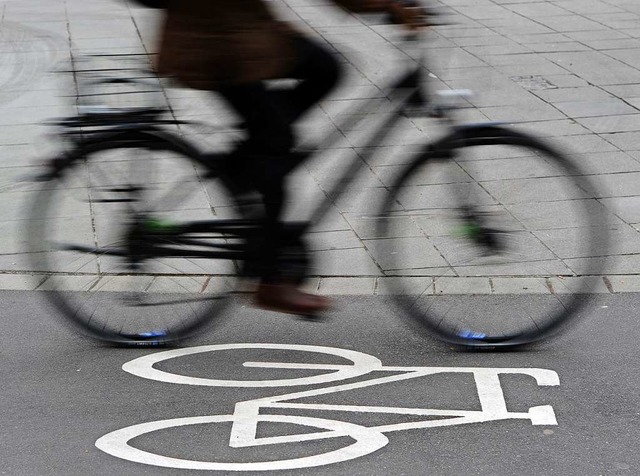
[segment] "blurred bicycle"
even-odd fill
[[[406,316],[431,335],[454,344],[471,347],[512,347],[548,338],[578,313],[597,283],[591,277],[602,273],[603,260],[591,258],[603,255],[608,242],[602,206],[593,198],[593,184],[574,162],[545,141],[498,124],[459,124],[454,113],[469,94],[465,90],[428,94],[424,56],[387,88],[384,98],[364,101],[343,117],[343,121],[315,146],[306,144],[292,156],[291,170],[344,137],[341,131],[352,130],[374,108],[383,119],[371,131],[370,138],[303,222],[287,223],[282,230],[286,264],[300,284],[311,274],[311,255],[304,239],[369,162],[401,119],[432,118],[447,129],[445,135],[421,147],[397,172],[377,213],[370,217],[378,226],[363,242],[379,269],[378,294],[391,294]],[[68,321],[93,338],[124,345],[162,345],[190,337],[222,316],[224,307],[237,289],[237,278],[252,277],[265,219],[241,208],[228,190],[229,153],[202,153],[196,145],[175,131],[186,124],[173,118],[168,107],[125,107],[83,109],[79,115],[56,122],[70,145],[67,152],[52,159],[41,177],[41,188],[31,207],[28,234],[33,271],[46,274],[46,295]],[[82,72],[94,76],[94,87],[140,87],[144,91],[161,91],[157,81],[141,70],[116,71],[109,68]],[[493,293],[495,286],[510,284],[515,293],[534,290],[514,308],[509,296]],[[477,292],[478,283],[486,284],[487,291],[470,300],[461,295]]]

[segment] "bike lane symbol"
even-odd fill
[[[139,377],[176,384],[218,387],[267,388],[333,383],[356,378],[376,372],[397,372],[393,375],[313,389],[238,402],[232,415],[216,415],[171,419],[138,424],[114,431],[98,439],[95,444],[101,450],[115,457],[144,464],[170,468],[201,470],[240,471],[266,471],[307,468],[347,461],[370,454],[387,445],[389,441],[385,433],[397,431],[504,420],[530,420],[533,425],[558,425],[552,406],[547,405],[532,407],[526,412],[509,412],[498,376],[508,374],[518,374],[533,377],[539,386],[558,386],[560,381],[556,372],[546,369],[510,368],[440,367],[400,367],[384,366],[376,357],[356,351],[320,346],[277,344],[223,344],[165,351],[138,358],[125,364],[122,369]],[[243,448],[349,437],[355,442],[338,449],[314,455],[275,461],[243,462],[196,461],[165,456],[136,448],[128,443],[134,438],[160,430],[185,426],[232,422],[229,443],[230,448]],[[473,374],[481,410],[449,410],[376,406],[334,405],[291,402],[296,400],[414,379],[443,373]],[[327,371],[318,375],[286,379],[264,380],[224,380],[185,376],[156,369],[154,365],[167,360],[200,353],[246,349],[267,349],[319,353],[350,360],[351,364],[344,365],[279,362],[245,362],[244,367]],[[339,420],[278,414],[259,414],[266,409],[281,409],[339,412],[340,418],[349,413],[370,413],[423,416],[428,419],[401,423],[368,427]],[[260,422],[286,423],[321,430],[316,432],[272,437],[257,437],[257,429]]]

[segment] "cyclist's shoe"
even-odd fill
[[[321,313],[329,309],[330,305],[330,300],[325,297],[303,292],[292,284],[269,284],[261,283],[258,288],[255,298],[255,304],[260,308],[284,313],[301,315],[307,317],[316,317]]]

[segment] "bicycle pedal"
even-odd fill
[[[319,314],[297,315],[296,314],[296,318],[302,321],[309,322],[316,322],[314,323],[324,322],[329,320],[329,318],[326,314],[322,313],[317,313]]]

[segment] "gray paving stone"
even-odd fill
[[[557,86],[555,83],[549,80],[553,76],[565,75],[567,70],[547,60],[530,63],[532,64],[505,65],[497,66],[495,67],[506,75],[511,77],[516,76],[530,76],[535,75],[542,76],[552,85]]]
[[[637,109],[618,99],[611,99],[604,101],[585,101],[563,102],[557,102],[552,105],[569,117],[576,118],[586,117],[607,116],[638,113]]]
[[[615,5],[598,0],[584,0],[580,1],[572,0],[562,0],[554,3],[568,11],[583,15],[587,14],[602,13],[615,13],[624,12],[624,10]]]
[[[547,2],[538,2],[525,3],[506,6],[512,11],[528,18],[539,18],[550,17],[567,16],[568,11],[566,9]]]
[[[380,270],[372,258],[366,250],[360,248],[353,250],[334,250],[320,251],[315,254],[317,261],[317,273],[321,276],[339,276],[343,277],[356,276],[377,276],[382,274]]]
[[[628,78],[637,76],[637,69],[631,67],[602,53],[593,51],[591,52],[549,53],[544,56],[592,84],[599,85],[608,85],[621,84],[628,82]]]
[[[495,35],[490,35],[475,37],[466,37],[454,38],[453,44],[462,47],[490,46],[498,46],[510,41],[505,37],[500,35],[494,34]]]
[[[619,293],[631,292],[635,293],[640,292],[640,276],[635,276],[612,276],[608,277],[614,292]]]
[[[529,229],[535,230],[552,229],[556,228],[561,229],[576,227],[581,225],[581,220],[579,215],[575,211],[577,206],[585,205],[574,200],[565,201],[525,204],[516,204],[508,208],[510,212]],[[586,205],[587,209],[593,207],[595,211],[600,209],[601,205],[594,200],[587,200]],[[601,201],[606,205],[606,200]]]
[[[616,146],[622,150],[640,150],[640,132],[633,131],[635,132],[623,132],[611,134],[602,134],[601,137]]]
[[[102,276],[99,280],[93,287],[91,290],[103,292],[144,292],[152,283],[155,277],[151,276]]]
[[[253,283],[244,283],[238,282],[238,280],[234,278],[230,278],[223,276],[214,276],[207,280],[207,284],[202,292],[206,294],[214,294],[234,292],[242,292],[246,291],[253,292],[254,290]],[[317,289],[317,284],[314,290]]]
[[[418,185],[434,185],[439,184],[469,182],[470,178],[462,166],[456,163],[427,163],[422,167],[417,168],[414,173],[403,182],[403,186]],[[382,183],[386,186],[395,186],[402,173],[406,170],[406,166],[382,166],[380,167],[374,167],[373,171]],[[482,163],[477,166],[482,168]]]
[[[487,56],[482,59],[485,63],[495,67],[502,66],[527,65],[548,63],[549,60],[533,52],[523,53],[525,54],[501,55]]]
[[[591,258],[567,259],[566,263],[576,274],[581,275],[587,274],[597,269],[599,273],[604,273],[610,275],[626,276],[631,275],[636,275],[640,265],[640,255],[620,255],[618,256],[611,256]]]
[[[495,45],[475,46],[466,47],[465,50],[473,55],[481,58],[485,56],[503,55],[507,55],[528,53],[533,50],[523,45],[520,45],[514,42],[510,42],[506,44]]]
[[[545,178],[556,173],[554,169],[550,168],[548,164],[532,155],[527,157],[517,157],[505,159],[495,159],[488,161],[469,161],[460,164],[470,176],[475,180],[479,182],[492,181],[504,181],[518,179]],[[493,190],[495,190],[501,184],[494,184]],[[508,182],[502,182],[503,185],[508,184]],[[504,188],[501,189],[506,192]]]
[[[449,263],[447,263],[438,249],[434,246],[434,242],[424,236],[414,236],[412,237],[402,237],[391,239],[377,239],[365,240],[364,243],[369,253],[381,269],[385,271],[389,271],[415,269],[438,268],[448,267]]]
[[[549,120],[564,119],[566,116],[553,107],[542,102],[534,107],[522,107],[521,105],[486,107],[480,108],[480,111],[492,121],[534,121]]]
[[[511,124],[511,126],[525,133],[535,135],[543,138],[546,137],[569,136],[574,135],[586,135],[590,131],[572,119],[565,119],[563,120],[540,121],[534,122],[524,122]]]
[[[594,19],[600,23],[610,28],[618,30],[623,30],[629,28],[636,28],[638,24],[638,15],[626,15],[620,18],[600,16],[594,16]]]
[[[363,244],[355,233],[350,230],[345,230],[343,231],[327,231],[320,233],[311,233],[308,237],[311,250],[317,251],[324,250],[349,249],[362,248]]]
[[[548,140],[555,145],[561,150],[568,154],[585,154],[585,155],[597,152],[603,152],[601,153],[617,151],[619,149],[604,137],[594,134],[580,136],[576,135],[550,138]]]
[[[376,295],[411,295],[415,296],[430,295],[434,294],[434,286],[432,277],[414,277],[385,277],[377,278]]]
[[[581,153],[572,157],[577,165],[584,173],[591,174],[597,174],[616,173],[640,171],[640,161],[635,159],[628,153],[620,151],[603,151],[592,153]]]
[[[200,293],[205,289],[208,283],[208,278],[204,277],[170,276],[158,276],[153,279],[150,285],[146,290],[147,292],[158,293]]]
[[[627,172],[629,173],[605,174],[599,176],[594,188],[588,191],[598,198],[605,198],[640,195],[640,173],[636,172]]]
[[[640,141],[639,24],[640,7],[634,1],[566,0],[442,0],[452,14],[453,24],[436,27],[423,47],[401,46],[395,26],[380,24],[380,18],[361,18],[327,6],[324,1],[290,0],[269,5],[285,18],[301,23],[302,30],[316,32],[331,51],[351,50],[355,54],[337,55],[345,68],[347,82],[301,123],[300,135],[306,139],[319,138],[334,127],[330,121],[344,114],[348,105],[384,95],[380,88],[393,78],[402,60],[401,47],[413,59],[428,49],[431,70],[440,78],[432,81],[440,88],[472,88],[479,91],[459,117],[473,121],[498,120],[513,122],[515,128],[545,137],[573,157],[596,185],[595,193],[609,212],[615,244],[609,251],[611,258],[604,266],[615,276],[612,287],[637,291],[635,284],[619,274],[636,274],[640,266],[640,201]],[[486,147],[461,156],[457,174],[442,175],[427,169],[414,178],[397,207],[420,208],[419,216],[395,216],[391,235],[404,239],[405,269],[412,289],[431,286],[432,276],[456,273],[476,280],[453,279],[446,292],[494,293],[545,292],[549,289],[527,275],[587,273],[600,258],[572,258],[581,242],[567,240],[566,226],[570,226],[569,200],[585,197],[581,189],[552,187],[554,181],[533,171],[525,153],[511,148]],[[414,157],[414,150],[441,132],[430,119],[405,120],[399,132],[389,136],[373,156],[365,155],[366,129],[381,114],[374,107],[362,123],[341,130],[346,136],[333,145],[324,162],[313,163],[296,175],[288,217],[303,216],[335,181],[336,170],[348,149],[366,157],[367,170],[314,229],[319,276],[333,276],[336,292],[386,293],[385,283],[397,278],[381,276],[379,265],[390,257],[373,227],[378,207],[399,170]],[[10,279],[0,272],[0,287],[27,286],[31,264],[26,258],[26,241],[15,225],[26,216],[23,206],[41,185],[12,183],[23,170],[60,150],[60,145],[44,138],[47,128],[31,125],[49,117],[73,113],[72,101],[55,95],[74,91],[70,78],[43,76],[0,94],[0,151],[6,159],[0,163],[0,192],[5,212],[0,227],[0,270],[27,273]],[[445,262],[425,258],[425,236],[445,240],[455,220],[434,207],[451,205],[451,184],[471,180],[465,170],[482,183],[481,201],[492,204],[491,195],[513,202],[511,228],[551,226],[543,245],[565,258],[513,264],[502,268],[465,265],[461,260],[453,271]],[[128,8],[124,2],[69,0],[25,0],[3,2],[3,19],[39,29],[56,37],[52,51],[60,58],[86,51],[127,52],[157,51],[157,28],[162,18],[160,12],[142,8]],[[204,147],[229,147],[236,136],[232,130],[213,135],[207,125],[231,126],[238,120],[224,103],[211,94],[181,89],[165,90],[179,117],[202,120],[206,125],[184,130],[186,136]],[[215,187],[207,186],[208,195],[197,193],[184,217],[210,217],[212,204],[220,216],[230,215]],[[163,272],[185,271],[213,275],[208,287],[228,286],[225,267],[214,263],[175,268],[165,262]],[[89,240],[89,209],[81,203],[66,211],[58,227],[80,230]],[[97,273],[92,257],[83,260],[61,259],[62,271]],[[161,293],[186,276],[170,276],[151,282],[150,289]],[[77,275],[68,286],[86,290],[98,277]],[[105,290],[121,290],[124,280],[103,278],[98,284]],[[316,277],[309,287],[330,292],[329,284]],[[22,59],[2,57],[5,72]],[[97,206],[103,226],[113,216]],[[536,203],[544,191],[544,200],[568,199],[560,202]],[[491,280],[474,277],[478,272],[494,276]],[[137,276],[134,281],[148,284],[147,276]],[[538,248],[531,243],[527,252],[533,256]],[[501,272],[521,278],[501,278]],[[460,250],[450,247],[446,253],[455,254]],[[0,41],[0,55],[8,51]],[[562,288],[571,280],[555,283]],[[192,282],[202,284],[202,276]],[[46,279],[39,288],[47,289]]]
[[[601,201],[606,207],[626,222],[629,223],[640,223],[640,196],[629,196],[627,197],[619,197],[603,199]]]
[[[513,263],[506,263],[501,266],[495,264],[491,264],[486,266],[477,265],[473,266],[456,266],[454,270],[456,275],[461,276],[475,277],[479,276],[500,277],[530,277],[534,276],[539,277],[558,275],[574,275],[573,271],[568,267],[564,261],[556,258],[551,260],[529,261],[525,261]]]
[[[347,190],[335,200],[335,205],[338,210],[343,213],[347,212],[352,213],[373,213],[377,212],[388,194],[387,188],[367,188],[365,189],[351,189]],[[398,204],[397,208],[401,208]]]
[[[553,103],[577,101],[599,101],[611,99],[613,96],[600,88],[591,86],[589,87],[565,88],[539,90],[533,92],[542,99],[549,102]]]
[[[322,232],[325,231],[342,231],[351,229],[348,223],[345,219],[342,213],[335,207],[330,207],[329,211],[323,218],[320,222],[313,224],[312,231]]]
[[[550,291],[546,284],[546,280],[543,278],[491,278],[492,292],[494,294],[550,294]]]
[[[435,294],[455,295],[458,294],[472,295],[481,294],[491,294],[491,289],[490,280],[487,278],[461,277],[442,277],[435,280]]]
[[[487,4],[478,6],[472,5],[458,5],[454,7],[456,11],[467,17],[475,20],[490,19],[502,18],[506,17],[511,18],[512,15],[508,9],[495,4],[487,3]]]
[[[331,295],[373,295],[376,282],[375,278],[323,278],[320,282],[318,290],[318,294]]]
[[[602,29],[602,25],[595,21],[582,17],[574,15],[562,15],[560,16],[553,16],[537,17],[536,21],[554,31],[559,32],[567,32]]]
[[[79,276],[66,276],[62,279],[58,279],[55,277],[48,277],[43,281],[39,285],[35,290],[42,291],[88,291],[96,284],[99,279],[98,276]]]
[[[542,34],[523,34],[519,35],[517,34],[511,35],[511,39],[519,43],[524,44],[534,44],[555,43],[572,42],[573,40],[571,36],[566,34],[558,33],[544,33]]]
[[[626,84],[607,86],[603,86],[603,90],[604,89],[610,92],[616,96],[622,98],[636,98],[640,97],[640,82],[633,84]]]
[[[42,282],[46,279],[46,276],[34,274],[0,274],[0,289],[5,290],[34,290],[39,287]]]
[[[629,36],[623,32],[605,28],[601,28],[603,29],[572,32],[568,32],[564,33],[565,36],[588,45],[594,41],[621,40],[625,40],[629,39]]]
[[[476,183],[462,183],[454,188],[450,185],[445,184],[431,185],[423,185],[415,187],[409,187],[405,193],[400,192],[398,199],[399,204],[405,209],[410,210],[438,209],[456,207],[458,202],[458,196],[473,196],[477,201],[477,205],[490,205],[495,203],[494,199]]]
[[[640,28],[636,28],[632,27],[633,28],[626,28],[622,30],[624,33],[633,38],[640,38]]]
[[[605,283],[601,277],[588,277],[569,277],[557,278],[553,277],[548,280],[554,294],[559,294],[574,293],[584,289],[585,281],[592,293],[608,294],[610,292]]]
[[[499,202],[504,204],[527,203],[573,199],[583,199],[593,195],[587,194],[582,188],[570,181],[556,177],[542,178],[520,178],[504,180],[493,180],[482,182],[482,186]],[[550,169],[545,173],[552,174]]]
[[[440,27],[437,27],[437,32],[441,35],[447,38],[475,38],[487,36],[495,36],[496,32],[489,28],[483,26],[479,24],[465,26],[463,25],[456,25]]]
[[[22,145],[31,144],[34,140],[38,140],[46,131],[45,127],[40,125],[30,125],[8,125],[0,126],[0,146],[11,145]]]
[[[557,228],[553,229],[535,232],[536,236],[540,238],[545,244],[555,254],[564,260],[569,260],[575,258],[589,258],[590,249],[592,238],[585,229]],[[599,255],[624,255],[640,253],[640,244],[638,238],[638,232],[630,226],[624,224],[613,227],[610,227],[608,231],[609,242],[607,249],[601,241],[595,243]]]
[[[400,215],[387,217],[386,218],[389,222],[387,233],[382,237],[378,231],[379,217],[374,215],[365,215],[354,213],[348,213],[344,215],[350,226],[361,240],[380,238],[415,237],[423,235],[418,223],[414,217]]]
[[[591,85],[587,81],[574,74],[568,74],[566,71],[561,74],[550,74],[545,75],[546,78],[550,83],[559,88],[580,87],[586,87]]]
[[[600,117],[596,118],[578,118],[576,121],[583,125],[593,132],[601,134],[606,133],[616,133],[623,132],[640,131],[640,114],[626,114],[624,115],[608,115],[604,118]]]
[[[582,42],[587,46],[595,50],[600,51],[620,50],[624,49],[637,50],[640,46],[640,42],[638,39],[626,38],[621,39],[597,40]],[[620,59],[615,53],[611,55]]]
[[[527,43],[523,45],[530,50],[538,53],[559,52],[567,52],[588,51],[591,49],[588,46],[578,42],[562,41],[564,42],[552,43]]]

